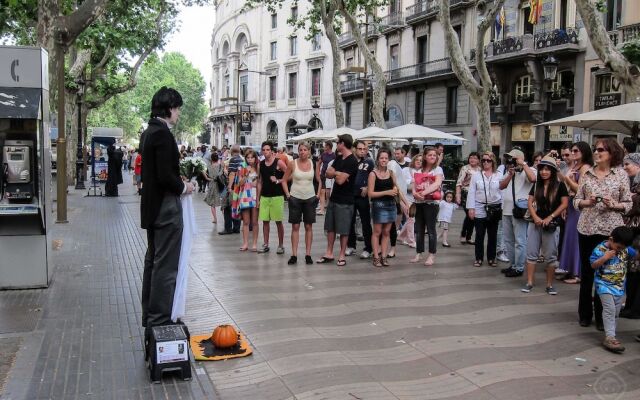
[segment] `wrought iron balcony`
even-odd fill
[[[362,91],[364,87],[363,82],[363,80],[359,79],[347,79],[349,80],[341,81],[340,84],[340,92],[343,93],[358,91]]]
[[[535,36],[535,45],[538,50],[545,48],[559,46],[567,44],[578,44],[578,31],[573,28],[567,28],[566,30],[560,29],[555,29],[549,32],[537,33]]]
[[[438,11],[438,0],[417,0],[415,4],[406,8],[406,22],[408,23],[419,19],[424,16],[433,15]]]
[[[342,46],[350,42],[355,40],[351,31],[346,31],[348,32],[343,33],[338,36],[338,43],[341,47]]]
[[[379,24],[382,31],[384,32],[396,29],[404,25],[404,17],[402,12],[395,12],[382,17]]]
[[[442,59],[434,60],[400,68],[390,70],[385,72],[389,84],[393,84],[406,81],[431,77],[452,73],[451,64],[449,58],[444,58]]]
[[[515,36],[513,37],[508,37],[502,40],[496,41],[493,42],[493,49],[492,56],[498,56],[523,50],[523,36]]]

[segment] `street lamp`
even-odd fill
[[[542,61],[544,75],[544,79],[547,85],[546,96],[546,101],[545,122],[549,120],[551,116],[551,103],[553,87],[553,83],[556,79],[559,62],[551,53]],[[545,125],[543,150],[546,152],[550,149],[550,127]]]
[[[85,190],[84,178],[83,173],[84,169],[84,165],[82,131],[82,97],[84,93],[85,83],[86,83],[82,74],[76,84],[78,85],[77,100],[78,119],[77,136],[76,172],[76,181],[75,190]]]

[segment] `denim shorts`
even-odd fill
[[[376,200],[374,199],[371,203],[372,217],[373,223],[378,224],[392,223],[396,220],[397,212],[396,204],[395,200]]]

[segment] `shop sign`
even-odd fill
[[[573,127],[561,126],[550,126],[550,136],[549,141],[557,141],[568,142],[573,141]]]
[[[594,109],[596,110],[610,107],[617,106],[621,104],[621,93],[611,93],[609,94],[603,94],[595,96]]]
[[[534,128],[532,124],[513,124],[512,129],[512,141],[535,141]]]
[[[241,111],[241,131],[250,132],[251,132],[252,128],[251,119],[251,113],[250,106],[242,106]]]

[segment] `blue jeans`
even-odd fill
[[[504,253],[506,252],[505,245],[503,237],[503,224],[502,220],[500,220],[497,227],[497,242],[496,247],[497,253]]]
[[[523,219],[517,219],[509,215],[503,215],[502,223],[503,231],[503,241],[505,250],[511,266],[515,269],[520,272],[524,271],[526,255],[527,232],[528,226],[528,222]]]

